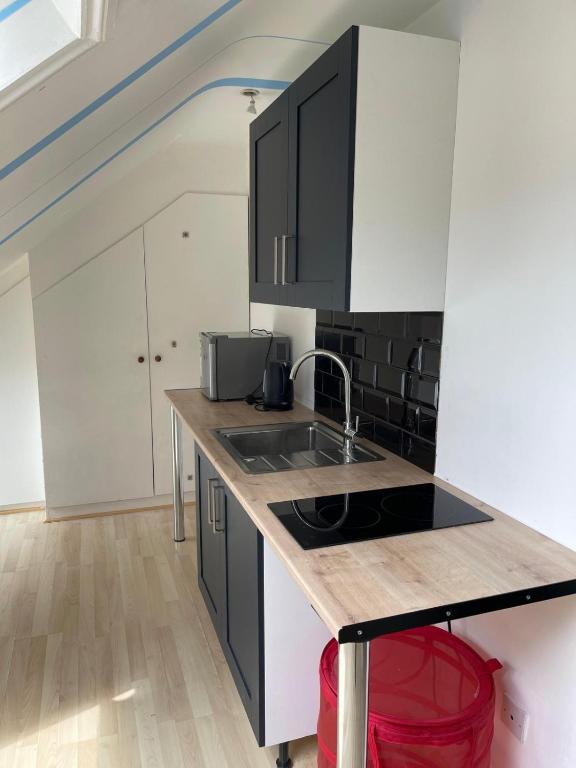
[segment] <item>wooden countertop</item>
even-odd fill
[[[265,475],[246,475],[210,431],[219,427],[235,427],[326,418],[296,403],[293,411],[281,413],[260,412],[241,402],[209,402],[199,390],[173,390],[166,393],[182,421],[271,546],[276,551],[331,632],[342,641],[362,640],[389,632],[576,593],[576,553],[370,442],[360,441],[387,457],[383,462],[289,471]],[[302,549],[267,507],[269,502],[420,483],[431,481],[491,515],[495,521],[307,551]]]

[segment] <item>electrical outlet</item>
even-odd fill
[[[507,694],[503,694],[502,716],[502,720],[521,743],[525,743],[527,737],[529,721],[529,716],[527,712],[519,707]]]

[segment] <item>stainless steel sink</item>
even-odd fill
[[[321,422],[294,422],[252,427],[225,428],[213,430],[213,433],[228,452],[248,474],[257,474],[381,460],[385,458],[359,445],[354,445],[352,455],[346,456],[343,450],[343,434]]]

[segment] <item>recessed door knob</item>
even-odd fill
[[[136,359],[138,359],[138,363],[144,363],[145,359],[145,357],[144,356],[140,356]]]
[[[161,362],[162,358],[161,355],[157,354],[154,359],[155,359],[156,362]]]

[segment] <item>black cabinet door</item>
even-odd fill
[[[267,108],[265,112],[253,121],[250,129],[250,301],[277,304],[279,299],[281,275],[280,250],[282,242],[281,238],[287,231],[288,123],[288,95],[284,92]]]
[[[301,76],[288,89],[289,109],[288,234],[292,236],[286,242],[287,277],[290,284],[288,294],[281,303],[314,308],[348,310],[349,304],[356,96],[356,79],[358,28],[353,27],[329,49]]]
[[[264,743],[263,711],[262,707],[264,675],[263,665],[262,562],[262,537],[253,522],[233,495],[226,492],[226,616],[223,648],[238,690],[259,745]]]
[[[196,488],[198,580],[200,589],[217,633],[221,641],[224,634],[225,624],[225,536],[221,511],[224,486],[219,476],[204,455],[197,449],[196,456]]]

